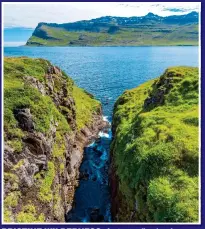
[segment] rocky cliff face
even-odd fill
[[[4,166],[4,221],[9,222],[64,222],[64,216],[71,208],[76,186],[78,185],[79,167],[81,163],[83,155],[83,148],[93,139],[97,137],[99,131],[108,124],[102,120],[101,104],[93,98],[87,93],[75,86],[72,80],[63,73],[59,68],[52,65],[47,61],[40,59],[18,58],[5,58],[4,65],[4,77],[5,81],[4,86]],[[81,117],[83,112],[85,118]]]
[[[199,153],[198,142],[198,69],[189,67],[168,68],[163,75],[136,88],[125,92],[117,101],[114,108],[113,121],[112,125],[114,138],[112,144],[111,152],[112,158],[111,169],[112,173],[110,177],[112,196],[112,212],[114,221],[125,222],[197,222],[199,214],[198,209],[198,158]]]

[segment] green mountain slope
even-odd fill
[[[113,119],[113,127],[114,139],[112,145],[112,169],[116,173],[111,177],[113,202],[112,209],[116,221],[125,222],[133,221],[150,222],[198,222],[198,161],[199,163],[198,132],[198,69],[190,67],[174,67],[166,70],[164,74],[158,78],[150,81],[134,89],[126,91],[120,96],[115,105]]]
[[[128,18],[122,17],[103,17],[86,21],[82,21],[71,23],[60,24],[50,23],[39,23],[26,45],[31,46],[132,46],[155,45],[198,45],[198,13],[194,12],[186,15],[162,17],[150,13],[142,17],[132,17]]]
[[[71,209],[75,192],[75,189],[78,184],[79,169],[83,156],[83,149],[98,133],[106,124],[102,118],[100,102],[94,99],[90,94],[74,85],[73,80],[57,67],[52,65],[49,61],[42,59],[33,59],[25,57],[18,58],[5,58],[4,61],[4,222],[11,222],[29,223],[40,222],[64,222],[66,213]]]

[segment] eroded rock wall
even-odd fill
[[[102,120],[101,106],[99,105],[98,109],[92,111],[91,121],[85,124],[83,128],[79,129],[77,125],[76,116],[77,111],[74,97],[72,93],[73,81],[64,75],[58,67],[52,66],[49,62],[45,61],[45,73],[41,81],[37,77],[23,74],[20,81],[24,84],[24,88],[28,86],[30,90],[37,90],[38,96],[44,99],[49,98],[49,103],[53,103],[55,110],[49,118],[45,120],[49,127],[47,131],[39,131],[38,125],[41,121],[44,122],[43,117],[47,115],[42,113],[42,121],[40,112],[45,112],[40,106],[38,118],[36,112],[32,112],[32,105],[26,104],[15,107],[11,112],[16,121],[14,128],[22,133],[20,137],[13,136],[5,126],[4,153],[4,221],[9,222],[64,222],[66,213],[71,209],[75,190],[78,184],[79,168],[82,160],[84,147],[92,140],[97,137],[99,131],[108,124]],[[56,120],[55,115],[59,117],[58,120],[66,120],[63,125],[67,125],[67,131],[63,130],[62,123]],[[38,98],[36,98],[36,106],[38,103]],[[20,147],[16,147],[16,141]]]

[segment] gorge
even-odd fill
[[[5,182],[7,188],[5,206],[5,220],[18,222],[46,222],[101,222],[172,221],[176,220],[197,222],[197,167],[198,155],[197,151],[198,97],[198,79],[197,68],[186,67],[170,68],[163,74],[166,68],[173,65],[186,65],[197,66],[197,53],[195,47],[170,47],[156,48],[95,48],[21,48],[6,48],[5,53],[6,57],[4,67],[5,87],[5,99],[6,123],[5,130],[7,147],[5,157],[8,168],[13,173],[5,175]],[[193,216],[188,215],[180,203],[177,207],[172,209],[174,213],[179,212],[178,218],[168,218],[167,214],[163,215],[157,210],[165,206],[157,206],[155,192],[151,192],[148,197],[142,193],[147,194],[148,181],[152,183],[152,189],[158,193],[165,204],[173,204],[172,197],[176,195],[176,187],[182,190],[187,189],[191,190],[190,196],[185,191],[183,196],[179,191],[177,195],[185,200],[185,206]],[[180,124],[187,139],[194,139],[188,143],[182,137],[182,141],[175,142],[176,136],[180,133],[176,126]],[[140,154],[138,148],[146,148],[148,143],[143,138],[144,134],[148,140],[152,153],[145,150]],[[16,58],[12,56],[20,56],[41,57],[51,60],[52,64],[44,59]],[[173,148],[168,148],[169,142],[177,143],[183,155]],[[167,175],[158,179],[154,169],[159,166],[163,169],[158,171]],[[110,126],[107,121],[112,122],[113,139],[109,156],[111,136]],[[151,161],[156,161],[152,168],[153,182],[150,177],[148,165],[152,167]],[[77,85],[87,90],[79,89],[62,69],[74,79]],[[166,187],[165,195],[160,194],[159,187]],[[27,192],[32,185],[32,181],[36,183],[34,191]],[[19,180],[18,176],[23,179],[26,173],[29,179]],[[175,116],[177,124],[170,122]],[[111,158],[111,166],[108,172],[108,164]],[[183,167],[183,171],[177,170],[177,166]],[[139,183],[143,178],[147,185]],[[102,110],[100,104],[91,94],[102,103]],[[163,58],[163,53],[167,53],[167,58]],[[42,154],[34,156],[38,150]],[[164,156],[160,151],[167,152]],[[193,198],[194,202],[186,201]],[[144,163],[138,164],[138,159]],[[176,152],[172,156],[169,152]],[[181,160],[184,156],[188,160]],[[80,163],[84,154],[83,163]],[[108,183],[111,185],[110,193]],[[81,180],[76,179],[77,175]],[[47,130],[51,130],[49,135]]]
[[[102,117],[101,105],[92,95],[74,85],[73,81],[58,68],[52,65],[48,61],[41,59],[32,59],[21,57],[23,58],[5,58],[4,63],[4,91],[5,95],[4,106],[5,110],[4,117],[4,129],[5,133],[4,158],[4,214],[6,222],[63,222],[66,214],[72,208],[75,189],[78,184],[79,174],[79,167],[82,161],[84,147],[95,139],[100,131],[108,125],[108,122],[104,121]]]

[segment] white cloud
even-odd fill
[[[4,17],[3,15],[4,23],[4,27],[20,27],[35,28],[39,22],[52,22],[59,23],[72,22],[80,20],[86,20],[103,16],[123,16],[127,17],[134,16],[141,16],[145,15],[149,12],[163,16],[186,13],[190,12],[194,10],[198,11],[200,3],[195,2],[179,3],[181,2],[155,3],[140,3],[134,2],[130,3],[104,2],[71,2],[67,3],[3,3]],[[173,9],[179,9],[178,12],[173,12]]]

